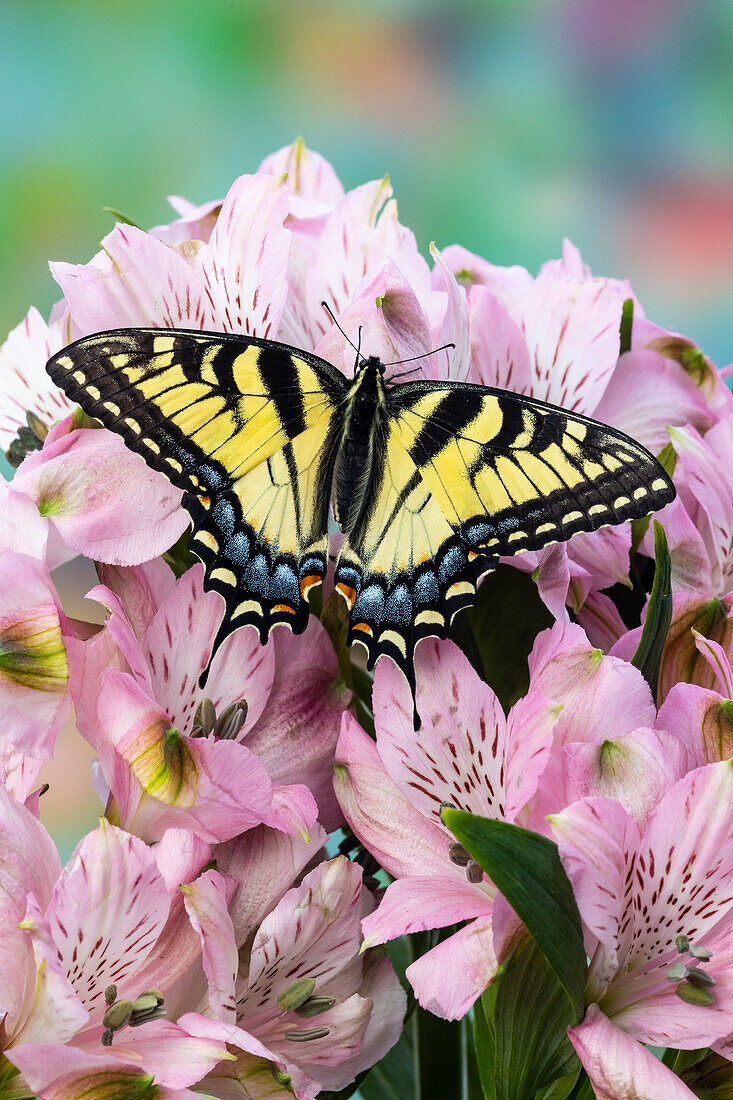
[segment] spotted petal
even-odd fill
[[[45,426],[49,427],[72,411],[74,406],[51,381],[45,370],[46,361],[62,347],[62,337],[58,330],[47,325],[36,308],[32,307],[22,322],[10,332],[0,351],[0,449],[5,451],[16,436],[19,428],[26,426],[26,412],[32,411]]]

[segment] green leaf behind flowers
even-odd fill
[[[631,663],[641,671],[650,687],[655,703],[657,698],[659,675],[664,648],[672,618],[671,561],[663,526],[655,519],[653,524],[655,548],[655,574],[642,633],[638,646]]]

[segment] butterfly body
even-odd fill
[[[359,362],[353,383],[345,395],[343,406],[343,419],[333,487],[334,515],[342,531],[348,535],[354,530],[368,500],[369,488],[373,481],[373,470],[381,420],[386,410],[386,397],[383,379],[385,368],[378,358],[372,357]]]
[[[324,579],[329,558],[328,523],[331,503],[345,539],[336,564],[335,586],[349,608],[348,642],[366,647],[369,668],[384,654],[395,660],[414,690],[414,648],[423,636],[447,637],[453,615],[474,602],[478,580],[501,558],[650,513],[674,498],[674,486],[658,462],[632,438],[591,419],[512,392],[467,383],[421,380],[391,384],[378,357],[360,358],[351,381],[325,360],[288,345],[241,335],[178,330],[128,329],[87,336],[61,351],[47,365],[52,379],[73,399],[184,491],[183,502],[193,521],[190,546],[205,564],[206,587],[223,595],[225,611],[212,653],[238,626],[254,625],[263,643],[278,622],[301,634],[307,625],[309,592]]]

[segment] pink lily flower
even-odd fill
[[[422,1006],[447,1019],[461,1018],[497,970],[492,931],[494,888],[441,823],[440,808],[443,801],[484,816],[514,821],[536,791],[550,751],[559,708],[538,692],[519,700],[506,719],[494,693],[479,678],[455,644],[424,640],[416,652],[417,706],[423,720],[419,739],[415,737],[411,694],[401,675],[386,661],[376,668],[373,699],[377,740],[375,744],[348,713],[344,717],[336,757],[335,789],[351,829],[396,880],[386,890],[378,910],[363,921],[365,943],[371,946],[411,932],[445,926],[464,920],[471,922],[407,968],[407,975]]]
[[[692,424],[704,432],[719,419],[707,389],[698,385],[677,359],[645,342],[663,331],[650,327],[632,342],[632,349],[619,356],[619,330],[623,301],[634,295],[626,281],[594,277],[570,242],[565,242],[563,260],[546,263],[535,280],[523,269],[497,267],[455,246],[444,251],[446,260],[468,290],[472,380],[509,389],[560,405],[613,425],[658,452],[669,439],[668,425]],[[565,603],[577,612],[591,594],[616,582],[628,583],[629,525],[575,537],[568,544],[509,559],[516,567],[537,572],[539,593],[556,618],[565,618]],[[634,322],[645,323],[638,302]]]
[[[727,654],[720,644],[704,637],[692,628],[695,645],[715,676],[718,690],[689,683],[677,683],[672,687],[658,712],[657,726],[673,734],[686,747],[692,762],[691,766],[696,767],[733,757],[733,673]]]
[[[284,179],[261,174],[240,177],[229,189],[209,241],[184,253],[142,230],[119,224],[102,242],[102,251],[87,265],[52,263],[51,270],[64,293],[76,334],[82,335],[110,328],[141,325],[209,329],[275,337],[287,290],[287,268],[291,234],[282,226],[288,210]]]
[[[26,497],[7,486],[0,487],[0,507],[5,522],[0,533],[0,569],[3,579],[0,595],[0,696],[4,718],[1,741],[4,768],[26,770],[26,775],[21,784],[33,783],[37,769],[30,761],[25,768],[21,758],[30,758],[39,764],[52,756],[56,737],[70,711],[71,701],[68,688],[68,666],[63,634],[66,622],[46,561],[49,526]]]
[[[695,684],[707,689],[715,688],[718,676],[697,645],[695,633],[720,644],[727,654],[733,652],[733,591],[722,598],[679,592],[673,596],[672,618],[661,661],[658,689],[658,702],[662,704],[677,683]],[[638,627],[622,635],[610,650],[610,654],[629,662],[637,647],[642,629]]]
[[[686,1049],[718,1045],[733,1032],[733,953],[730,851],[733,839],[733,762],[725,761],[693,770],[671,787],[651,814],[642,835],[620,803],[606,798],[585,798],[549,819],[588,934],[591,959],[586,986],[586,1003],[597,1005],[610,1024],[642,1043]],[[604,1050],[595,1043],[590,1064],[601,1065],[610,1076],[617,1072],[612,1059],[625,1048],[611,1043]],[[600,1021],[598,1014],[590,1014],[589,1026]]]
[[[221,873],[209,870],[185,891],[187,910],[202,939],[204,969],[208,980],[208,1012],[212,1017],[210,1033],[242,1051],[235,1067],[220,1066],[199,1088],[214,1095],[247,1096],[246,1091],[219,1092],[230,1078],[250,1080],[272,1063],[281,1085],[290,1087],[299,1100],[312,1100],[322,1088],[337,1091],[385,1054],[399,1036],[407,1001],[389,961],[380,952],[361,954],[360,920],[374,903],[361,882],[361,869],[342,856],[318,865],[296,886],[286,892],[262,920],[262,909],[285,884],[281,873],[302,859],[290,837],[272,838],[279,851],[274,852],[264,830],[258,832],[239,854],[239,875],[247,894],[246,870],[262,865],[263,844],[269,846],[269,881],[255,906],[227,903],[226,883]],[[246,952],[237,948],[244,942],[252,946]]]
[[[91,1068],[100,1057],[104,1073],[110,1053],[123,1066],[151,1073],[159,1084],[175,1088],[187,1087],[228,1055],[224,1043],[196,1031],[199,1018],[190,1013],[184,1026],[162,1018],[165,992],[192,963],[201,951],[182,906],[177,883],[195,878],[207,856],[207,849],[180,836],[168,838],[154,854],[143,842],[102,821],[99,828],[84,839],[63,870],[48,834],[32,815],[0,790],[0,821],[4,848],[12,857],[3,863],[5,908],[16,907],[6,913],[6,965],[3,970],[4,1055],[24,1073],[29,1086],[40,1096],[53,1095],[55,1079],[67,1072],[70,1064],[66,1051],[69,1045],[86,1053]],[[137,1010],[144,1027],[118,1032]],[[141,1000],[137,1001],[155,978],[161,987]]]
[[[11,331],[0,349],[0,449],[7,450],[19,429],[27,426],[27,413],[31,412],[37,417],[41,427],[47,430],[58,420],[66,416],[74,407],[67,397],[52,383],[45,370],[46,361],[63,346],[61,331],[46,324],[38,310],[32,307],[22,322]]]
[[[58,540],[72,551],[100,561],[123,565],[138,564],[162,553],[174,545],[190,521],[180,504],[182,494],[164,478],[150,469],[141,457],[128,450],[121,437],[104,429],[78,428],[73,414],[49,434],[42,449],[27,456],[13,479],[13,488],[27,496],[36,506],[41,516],[47,517]]]
[[[342,819],[329,784],[341,714],[352,696],[336,682],[338,671],[335,654],[322,626],[313,620],[306,632],[310,645],[294,645],[291,634],[261,647],[253,629],[242,629],[231,636],[214,657],[206,687],[207,704],[197,681],[208,661],[221,612],[219,597],[203,591],[203,566],[195,565],[175,583],[166,568],[110,571],[107,575],[121,595],[101,585],[89,594],[108,606],[107,642],[97,636],[89,642],[72,645],[72,687],[80,731],[99,752],[100,766],[115,803],[121,825],[152,841],[173,824],[191,829],[210,843],[227,839],[262,822],[307,836],[319,810],[330,827],[336,827]],[[291,688],[293,674],[300,686],[295,695]],[[318,808],[309,785],[323,802]]]

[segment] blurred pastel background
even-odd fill
[[[689,335],[721,366],[733,359],[733,8],[729,0],[367,0],[307,4],[282,0],[115,0],[0,0],[0,338],[21,319],[31,303],[47,312],[58,293],[46,267],[48,259],[86,262],[113,221],[100,207],[111,206],[144,227],[171,219],[164,196],[174,192],[200,202],[223,195],[234,178],[298,135],[330,159],[347,187],[390,172],[403,221],[415,231],[421,246],[458,242],[500,264],[520,263],[535,271],[545,259],[559,255],[563,236],[570,236],[597,272],[629,276],[651,319]],[[100,810],[88,781],[88,760],[70,734],[57,753],[43,815],[66,852]],[[59,579],[74,614],[82,614],[78,593],[96,579],[70,562]]]

